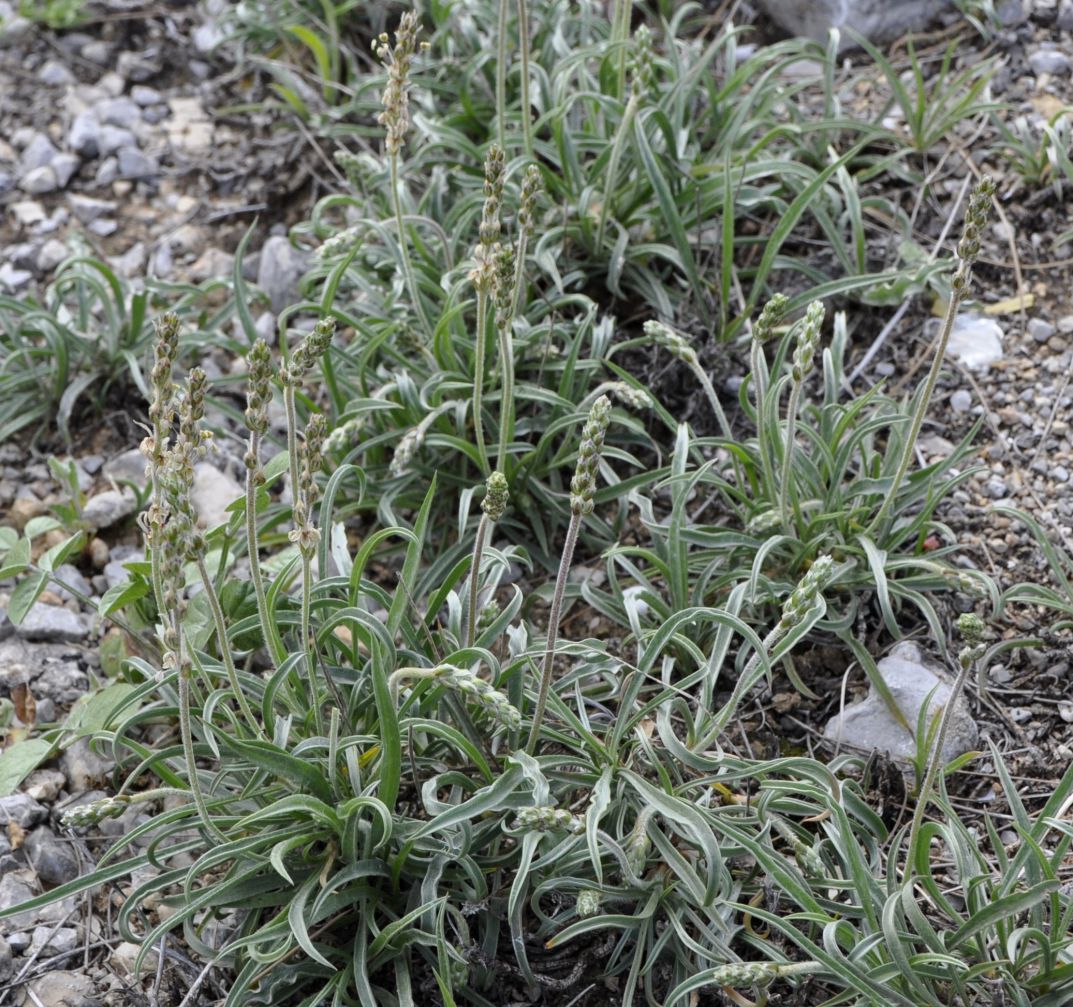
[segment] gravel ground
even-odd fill
[[[216,29],[193,5],[174,5],[146,16],[123,0],[103,5],[108,15],[86,30],[52,34],[7,17],[0,35],[0,191],[0,292],[37,297],[69,252],[84,246],[128,279],[201,283],[229,273],[235,247],[255,215],[262,225],[243,269],[266,294],[257,309],[257,327],[271,334],[277,312],[293,293],[306,261],[283,236],[327,185],[328,161],[300,130],[273,130],[270,116],[228,117],[213,110],[260,97],[259,86],[209,55]],[[1037,547],[1017,521],[996,511],[998,504],[1025,509],[1073,553],[1073,434],[1071,428],[1073,353],[1072,245],[1056,238],[1071,229],[1069,206],[1049,187],[1027,188],[1007,163],[985,165],[999,176],[1003,213],[988,236],[975,288],[1001,334],[1001,358],[977,370],[954,362],[936,397],[922,444],[924,456],[942,455],[982,417],[975,451],[980,468],[939,515],[964,551],[964,562],[989,570],[1002,586],[1050,580]],[[134,947],[116,940],[109,923],[130,884],[101,890],[89,903],[64,903],[5,924],[0,941],[0,1004],[34,1003],[44,1007],[179,1003],[200,971],[177,942],[168,945],[167,968],[133,976]],[[108,762],[80,743],[32,775],[16,794],[0,800],[0,907],[74,877],[134,824],[139,810],[86,835],[59,827],[59,811],[99,796],[110,787]],[[1066,700],[1071,663],[1070,637],[1054,631],[1042,611],[1021,608],[1003,629],[1008,636],[1039,635],[1046,643],[992,667],[990,695],[971,697],[984,734],[995,740],[1025,781],[1027,803],[1043,795],[1073,754],[1073,705]],[[17,632],[0,611],[0,692],[23,708],[32,694],[38,724],[61,718],[102,675],[101,630],[78,599],[48,592]],[[991,54],[999,60],[992,95],[1011,106],[1005,117],[1034,129],[1073,100],[1073,4],[1040,1],[1000,4],[1005,26],[988,48],[967,32],[960,43],[973,58]],[[126,409],[80,439],[75,454],[79,484],[91,499],[97,534],[82,565],[64,572],[83,595],[97,597],[127,576],[122,563],[138,555],[132,499],[115,480],[141,477],[137,430]],[[0,446],[0,511],[18,528],[63,497],[42,457],[27,458],[23,445]],[[879,380],[910,387],[935,331],[925,305],[913,304],[861,373],[857,387]],[[933,186],[943,201],[917,209],[919,240],[926,248],[935,241],[969,165],[971,145],[947,160]],[[765,712],[780,729],[818,746],[820,727],[833,708],[777,692]],[[199,473],[204,508],[238,492],[239,459],[225,456]],[[960,775],[960,798],[969,807],[993,807],[996,797],[986,762]],[[889,311],[857,326],[858,353],[862,356],[889,317]],[[220,992],[210,977],[198,1002],[211,1003]],[[861,102],[879,100],[879,83],[858,93]],[[951,33],[920,44],[941,50]]]

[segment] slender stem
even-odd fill
[[[731,427],[719,401],[712,382],[698,361],[694,359],[688,365],[697,378],[701,385],[716,417],[723,435],[728,440],[732,439]]]
[[[789,490],[792,458],[795,446],[796,416],[800,398],[801,383],[793,380],[788,407],[786,430],[786,438],[779,491],[779,509],[784,530],[790,533]]]
[[[580,514],[574,513],[568,527],[555,587],[549,619],[545,652],[537,702],[526,747],[526,753],[532,756],[535,752],[552,682],[555,653],[563,599],[582,518]]]
[[[246,500],[245,515],[247,550],[250,567],[250,574],[256,597],[258,615],[262,633],[273,668],[277,668],[286,657],[276,626],[269,618],[264,581],[260,564],[256,517],[256,469],[248,469],[246,480]],[[251,436],[250,449],[254,458],[259,458],[260,434],[253,432]]]
[[[519,43],[521,63],[520,98],[524,151],[531,160],[534,156],[531,117],[530,90],[530,43],[526,0],[517,0],[517,8]]]
[[[626,137],[631,127],[639,106],[640,98],[638,93],[633,92],[625,107],[612,147],[605,176],[605,187],[601,204],[595,245],[598,250],[602,248],[606,225],[614,194],[613,189]]]
[[[519,309],[522,305],[522,287],[525,275],[525,263],[528,241],[528,235],[523,229],[518,237],[515,253],[515,264],[513,296],[513,301],[511,307],[511,318],[518,317]]]
[[[311,630],[311,601],[313,581],[312,564],[312,556],[303,553],[302,562],[303,580],[301,610],[303,648],[306,659],[306,666],[311,700],[313,704],[316,729],[319,735],[324,733],[323,715],[318,687]]]
[[[761,405],[766,389],[765,377],[763,367],[763,353],[762,348],[758,340],[752,339],[750,350],[750,370],[753,388],[753,393],[757,419],[758,437],[760,436],[761,410]]]
[[[172,612],[173,628],[178,638],[177,651],[180,734],[187,768],[191,792],[200,817],[207,832],[216,839],[223,840],[223,835],[210,817],[197,770],[192,730],[190,666],[185,657],[185,641],[180,617],[177,612]]]
[[[390,166],[390,181],[392,200],[395,216],[400,260],[406,284],[426,337],[431,340],[433,332],[421,300],[411,261],[406,236],[400,188],[398,154],[393,154],[389,156]]]
[[[956,277],[946,314],[943,321],[933,361],[923,391],[915,409],[908,435],[903,444],[901,455],[895,476],[880,508],[866,529],[865,534],[869,534],[883,523],[893,505],[914,456],[914,451],[941,369],[961,298]],[[957,273],[968,273],[963,263]]]
[[[496,71],[496,99],[497,121],[497,137],[499,146],[504,150],[506,149],[506,99],[508,9],[509,5],[508,0],[500,0],[498,16],[497,38],[498,48]]]
[[[487,476],[490,471],[483,430],[482,407],[486,352],[488,293],[486,289],[477,289],[476,336],[472,404],[475,438],[483,474]]]
[[[287,439],[288,445],[290,486],[292,501],[292,507],[297,498],[299,491],[299,472],[297,436],[297,416],[295,400],[295,389],[292,384],[284,383],[284,400],[287,428]]]
[[[914,857],[923,820],[942,761],[942,752],[948,730],[953,717],[955,707],[975,662],[971,660],[964,660],[962,664],[941,717],[938,731],[934,746],[930,754],[926,774],[917,799],[909,834],[909,841],[903,882],[907,883],[911,874],[911,864]]]
[[[254,734],[263,735],[263,731],[246,698],[237,677],[237,672],[230,649],[223,611],[214,585],[203,557],[197,559],[198,572],[201,578],[216,632],[222,661],[232,690],[242,713]]]
[[[470,574],[470,589],[468,618],[465,635],[465,646],[468,648],[473,646],[477,621],[477,609],[479,590],[479,574],[485,541],[491,523],[487,514],[482,514],[478,527],[475,539]]]
[[[621,98],[624,92],[626,71],[626,44],[628,37],[632,0],[616,0],[612,17],[611,41],[612,45],[617,46],[616,61],[616,96]]]
[[[506,457],[508,445],[514,429],[514,383],[515,375],[513,355],[512,319],[508,319],[498,331],[499,352],[501,363],[501,390],[498,443],[496,469],[501,472],[506,473]]]
[[[159,536],[159,528],[154,529],[151,524],[146,523],[144,529],[148,529],[151,579],[157,611],[162,619],[165,617],[166,607],[164,600],[164,595],[160,561]],[[151,466],[152,496],[153,509],[157,514],[161,505],[161,494],[158,475],[155,464]],[[156,436],[161,436],[158,429]]]

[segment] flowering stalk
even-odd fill
[[[780,962],[738,962],[728,963],[717,967],[707,974],[708,982],[713,985],[728,987],[766,987],[777,979],[818,972],[823,969],[823,965],[818,961]]]
[[[388,34],[383,32],[373,43],[374,52],[387,71],[387,82],[382,99],[383,110],[378,117],[378,122],[386,128],[384,145],[389,161],[391,197],[395,217],[401,266],[409,293],[427,338],[431,338],[432,329],[421,300],[409,253],[402,207],[399,162],[407,130],[410,124],[408,94],[410,84],[409,77],[414,55],[418,48],[427,49],[429,44],[423,42],[418,45],[417,38],[421,27],[416,13],[410,11],[403,13],[395,34],[395,45],[391,46]]]
[[[486,156],[484,172],[484,201],[479,232],[479,243],[475,251],[475,264],[469,275],[475,287],[477,296],[473,391],[472,404],[475,438],[483,472],[488,473],[490,469],[484,440],[482,411],[488,324],[488,306],[496,285],[497,259],[500,253],[498,239],[501,230],[500,215],[505,159],[503,148],[492,143]]]
[[[317,361],[330,347],[335,328],[335,319],[330,317],[318,322],[310,334],[304,339],[281,369],[280,375],[283,388],[288,440],[289,467],[292,496],[297,501],[299,474],[299,455],[297,439],[297,415],[295,399],[296,391]]]
[[[766,304],[753,328],[750,351],[751,362],[750,366],[754,397],[758,448],[765,479],[770,485],[774,485],[775,469],[771,443],[766,426],[765,412],[766,386],[766,365],[763,354],[763,345],[771,338],[786,312],[790,300],[782,294],[775,294]]]
[[[611,402],[606,396],[601,396],[593,405],[583,428],[575,473],[571,481],[570,494],[571,519],[567,531],[550,610],[546,644],[538,696],[526,749],[527,754],[533,755],[536,748],[552,682],[556,646],[563,599],[579,531],[582,520],[593,512],[597,473],[611,415]]]
[[[268,429],[268,406],[271,400],[271,383],[272,377],[271,354],[266,342],[260,338],[252,346],[248,356],[247,406],[245,412],[245,423],[250,433],[244,461],[246,469],[245,506],[245,527],[247,550],[261,631],[273,667],[278,668],[286,655],[277,627],[269,617],[264,581],[260,564],[256,514],[257,489],[265,482],[260,462],[261,439]]]
[[[974,665],[983,657],[986,649],[983,639],[984,623],[972,613],[965,613],[958,618],[956,625],[965,645],[958,654],[959,671],[942,713],[934,745],[930,753],[926,773],[918,795],[909,834],[908,849],[903,882],[909,884],[911,876],[911,866],[914,861],[925,811],[930,801],[933,788],[942,765],[942,752],[955,708]]]
[[[535,229],[536,203],[542,189],[542,178],[536,165],[530,165],[526,170],[521,186],[517,219],[518,233],[514,256],[515,268],[513,287],[514,296],[511,308],[512,317],[516,316],[520,308],[520,303],[524,281],[524,269],[528,243]]]
[[[493,721],[509,730],[517,730],[521,725],[521,714],[505,695],[468,669],[445,664],[432,668],[411,667],[399,669],[390,676],[388,684],[393,701],[397,704],[400,685],[405,681],[429,679],[460,695],[485,712]]]
[[[812,369],[820,338],[820,332],[825,312],[822,302],[814,300],[808,307],[803,325],[797,339],[791,370],[791,390],[786,423],[786,436],[781,479],[779,485],[779,511],[784,529],[790,534],[791,528],[789,498],[792,460],[795,444],[795,426],[801,391],[804,379]]]
[[[64,810],[62,814],[62,822],[65,826],[73,828],[87,828],[107,819],[121,817],[130,807],[171,797],[188,797],[188,792],[180,788],[162,787],[129,794],[121,794],[109,796]]]
[[[992,199],[995,192],[995,184],[991,177],[985,175],[974,188],[969,201],[963,236],[957,247],[957,253],[960,263],[953,279],[950,299],[943,321],[931,369],[915,408],[908,434],[903,443],[901,455],[895,476],[880,508],[864,533],[869,534],[883,523],[893,505],[913,458],[915,446],[942,367],[946,350],[960,303],[969,290],[973,267],[980,251],[980,237],[987,223]]]
[[[834,564],[831,556],[823,555],[816,559],[784,604],[780,620],[762,641],[761,652],[768,653],[792,630],[803,622],[815,607],[832,574]],[[726,727],[742,699],[753,686],[762,673],[759,651],[752,655],[735,685],[730,698],[712,720],[712,726],[694,747],[700,750],[707,748],[711,743]]]
[[[171,312],[159,317],[155,324],[157,338],[154,349],[154,365],[151,375],[152,400],[149,409],[151,432],[141,443],[140,450],[145,455],[152,488],[151,503],[142,526],[150,551],[151,579],[158,612],[163,616],[165,609],[160,566],[160,541],[165,514],[159,474],[163,471],[175,414],[175,386],[173,380],[173,369],[178,350],[179,317]]]
[[[658,345],[667,350],[670,354],[686,364],[700,383],[718,422],[724,438],[731,440],[731,429],[711,381],[701,365],[696,352],[684,335],[661,322],[654,320],[645,321],[643,328],[644,333]]]
[[[513,287],[514,271],[514,254],[509,246],[499,247],[496,255],[494,280],[495,318],[500,361],[501,384],[499,428],[496,468],[501,472],[505,469],[508,444],[514,428],[514,367],[512,338],[514,291]]]
[[[531,118],[530,89],[530,45],[528,19],[526,0],[517,0],[517,9],[520,59],[521,63],[520,98],[523,145],[526,156],[530,158],[534,157]]]
[[[288,539],[298,547],[302,562],[302,594],[301,619],[303,650],[306,657],[306,671],[313,704],[315,721],[318,732],[324,733],[323,717],[317,689],[316,663],[311,624],[311,603],[313,583],[313,563],[321,535],[312,518],[317,497],[316,476],[323,464],[323,448],[326,435],[326,422],[323,413],[314,413],[308,420],[302,452],[301,471],[296,489],[293,510],[294,526]]]
[[[470,586],[469,609],[465,637],[467,649],[473,646],[478,619],[477,610],[479,591],[479,574],[486,537],[491,526],[501,518],[509,502],[509,494],[507,480],[501,472],[495,471],[487,480],[485,496],[481,503],[482,513],[475,540],[470,573]]]

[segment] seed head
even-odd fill
[[[777,293],[771,297],[762,310],[753,328],[753,339],[762,344],[770,339],[785,314],[789,304],[789,298],[782,294]]]
[[[714,985],[737,987],[750,986],[765,987],[780,975],[780,967],[774,962],[758,962],[752,963],[740,962],[738,963],[728,963],[714,970],[710,975],[709,982]]]
[[[616,398],[629,408],[640,411],[651,408],[653,404],[652,398],[646,391],[624,381],[609,382],[609,389]]]
[[[417,37],[421,28],[416,12],[409,11],[403,14],[395,34],[395,44],[391,47],[389,35],[385,32],[373,41],[373,50],[387,71],[387,83],[382,97],[383,111],[378,117],[378,122],[386,128],[385,149],[393,157],[401,151],[410,121],[408,107],[409,76],[414,55],[418,48]],[[421,43],[421,49],[427,48],[427,43]]]
[[[813,301],[808,307],[804,321],[800,330],[794,352],[791,373],[793,382],[800,384],[812,369],[816,352],[820,341],[821,328],[825,314],[824,304],[819,301]]]
[[[495,303],[495,323],[498,330],[503,333],[511,326],[515,293],[514,284],[514,251],[509,245],[496,245],[494,278],[493,282]]]
[[[635,31],[633,40],[634,44],[630,59],[631,93],[640,96],[651,90],[653,79],[653,54],[651,30],[643,24]]]
[[[526,170],[523,178],[519,197],[518,224],[520,232],[528,237],[532,235],[535,227],[535,215],[536,203],[543,186],[542,179],[539,169],[536,165],[530,165]]]
[[[482,510],[492,522],[500,521],[509,503],[509,493],[507,479],[501,472],[496,471],[489,476],[486,482],[486,492],[481,504]]]
[[[583,817],[573,814],[567,810],[548,806],[519,809],[514,827],[518,830],[545,832],[568,832],[575,835],[585,832],[585,821]]]
[[[489,248],[498,240],[501,230],[500,211],[504,181],[505,156],[501,147],[494,143],[489,148],[486,156],[484,168],[484,201],[479,232],[480,243]]]
[[[75,828],[84,828],[94,825],[107,818],[120,817],[127,809],[131,802],[129,797],[125,795],[116,795],[107,797],[75,807],[69,809],[63,812],[62,819],[64,825]]]
[[[271,353],[267,344],[263,339],[258,339],[253,345],[248,353],[247,402],[245,413],[245,424],[250,431],[259,434],[264,434],[268,428],[268,406],[271,400],[271,380],[272,376]],[[247,467],[252,467],[247,460]]]
[[[312,331],[303,339],[281,371],[281,377],[284,383],[296,387],[302,382],[308,373],[330,347],[336,324],[334,317],[327,317],[317,322]]]
[[[981,236],[989,218],[991,205],[995,192],[995,185],[991,176],[984,176],[973,189],[966,214],[963,236],[957,247],[957,254],[961,261],[953,281],[954,292],[962,296],[967,292],[973,267],[979,254]]]
[[[592,406],[582,432],[576,469],[570,485],[570,500],[571,512],[576,515],[587,516],[593,512],[596,481],[600,458],[611,416],[611,403],[607,396],[601,395]]]

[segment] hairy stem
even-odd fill
[[[208,834],[221,842],[224,838],[209,814],[197,770],[192,729],[191,698],[190,665],[185,656],[186,645],[180,617],[176,611],[172,613],[173,628],[178,640],[177,653],[180,735],[188,774],[191,793],[203,824]]]
[[[500,0],[498,13],[497,42],[498,48],[496,70],[496,85],[497,137],[499,146],[506,150],[506,106],[507,102],[506,93],[507,59],[508,46],[507,41],[508,17],[509,0]]]
[[[222,608],[214,585],[203,557],[199,556],[197,560],[197,566],[213,621],[219,645],[220,653],[228,680],[242,714],[254,735],[263,735],[263,730],[252,710],[237,677],[237,672],[228,642],[226,624]]]
[[[490,470],[484,437],[482,411],[486,355],[488,302],[489,298],[487,289],[478,289],[477,296],[475,353],[472,404],[475,440],[479,455],[483,474],[487,476]]]
[[[250,575],[254,588],[261,631],[273,668],[278,668],[286,656],[277,628],[269,617],[266,594],[259,556],[259,548],[256,519],[256,469],[248,469],[246,479],[245,524],[247,551],[250,567]],[[251,434],[250,449],[254,458],[259,458],[260,434],[255,432]]]
[[[515,376],[513,354],[512,321],[508,320],[498,331],[499,352],[501,363],[501,392],[498,443],[496,469],[501,472],[506,472],[506,456],[508,445],[514,429],[514,382]]]
[[[893,505],[913,459],[915,447],[937,383],[961,298],[957,283],[955,281],[940,333],[933,361],[923,390],[915,408],[908,434],[904,442],[895,476],[880,508],[866,529],[866,535],[882,525]],[[966,269],[963,264],[959,269],[959,273]]]
[[[313,582],[312,556],[302,553],[302,584],[301,617],[303,650],[306,658],[306,668],[311,701],[313,706],[315,723],[318,734],[324,735],[323,713],[319,694],[311,627],[311,602]]]
[[[791,529],[789,502],[789,487],[791,475],[791,463],[795,446],[796,416],[800,398],[801,382],[794,381],[792,385],[787,415],[786,428],[786,438],[782,468],[782,475],[779,486],[779,510],[784,530],[789,534]]]
[[[416,312],[420,320],[426,339],[432,339],[432,329],[420,297],[415,275],[410,257],[406,236],[400,188],[399,159],[397,153],[389,156],[390,166],[390,184],[396,224],[400,261],[407,287]]]
[[[535,753],[546,708],[553,677],[554,661],[563,600],[582,518],[581,514],[573,513],[568,527],[550,611],[545,652],[537,702],[526,747],[526,753],[531,755]]]
[[[531,160],[534,155],[531,118],[530,89],[530,45],[528,19],[526,0],[517,0],[517,8],[519,43],[521,66],[520,95],[523,142],[525,153]]]
[[[482,514],[475,539],[470,574],[469,608],[465,634],[465,647],[473,647],[477,622],[477,610],[479,591],[479,572],[488,531],[492,523],[486,514]]]

